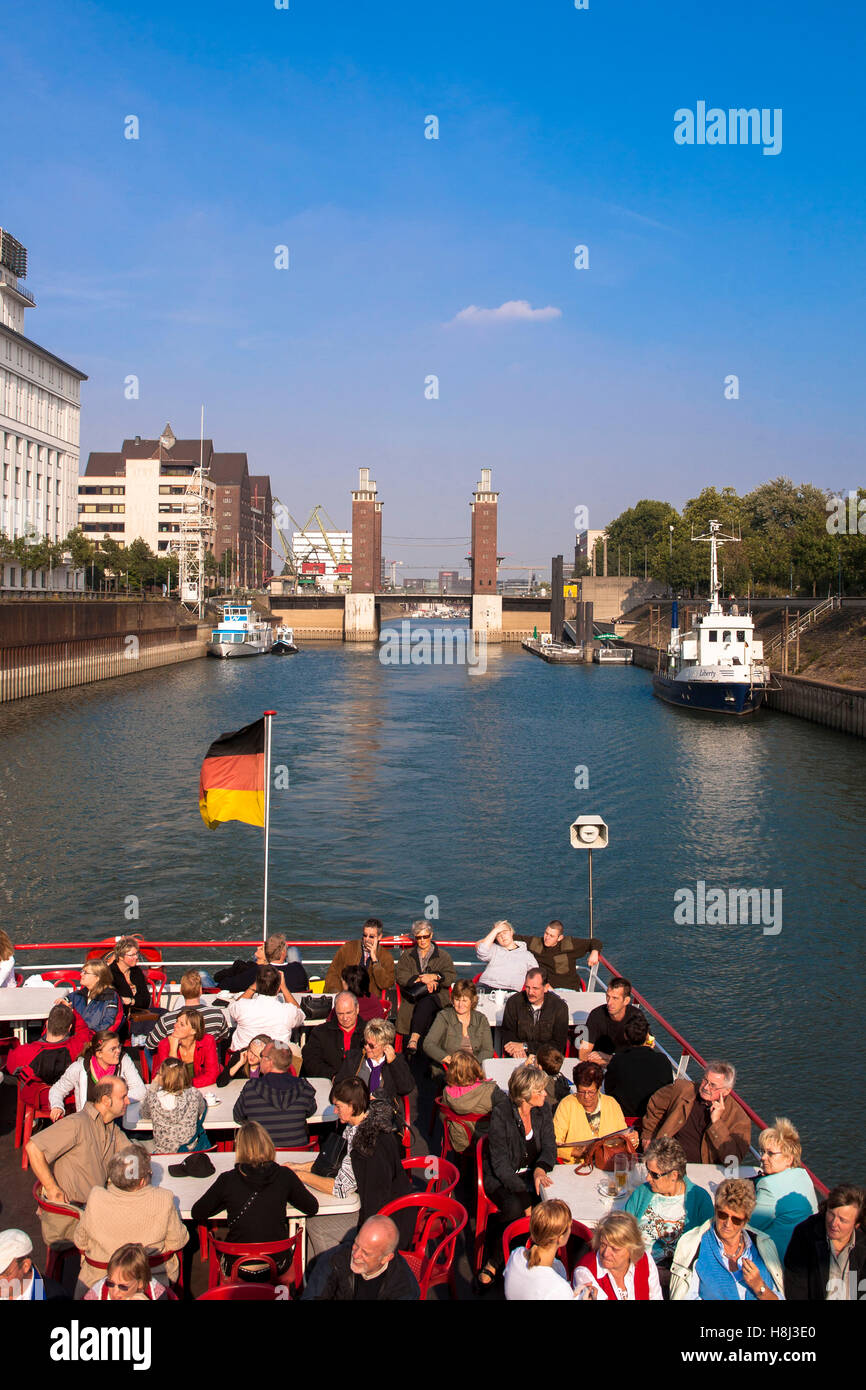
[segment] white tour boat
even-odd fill
[[[207,648],[208,654],[220,658],[236,658],[265,654],[271,650],[273,643],[273,633],[270,623],[256,620],[250,604],[231,604],[223,607],[223,618],[213,632]]]

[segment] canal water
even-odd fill
[[[553,915],[581,934],[587,921],[587,855],[569,848],[568,824],[580,813],[598,813],[610,825],[610,846],[594,854],[595,921],[606,955],[705,1056],[729,1058],[739,1067],[738,1089],[763,1116],[787,1115],[802,1130],[806,1160],[827,1182],[864,1179],[860,1132],[864,1090],[863,831],[866,824],[866,748],[862,742],[770,711],[742,722],[688,715],[652,698],[649,673],[634,668],[552,667],[511,646],[488,648],[485,669],[381,663],[374,645],[309,644],[294,658],[193,662],[0,707],[0,920],[15,941],[97,939],[132,926],[150,938],[211,940],[255,936],[260,929],[262,832],[238,823],[207,831],[197,805],[199,768],[211,740],[275,708],[273,762],[281,771],[272,799],[271,925],[297,938],[347,937],[371,914],[395,932],[438,905],[437,933],[448,939],[476,939],[503,915],[521,931],[539,931]],[[675,921],[675,908],[700,881],[710,889],[764,889],[772,916],[762,922],[728,925]]]

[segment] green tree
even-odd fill
[[[666,502],[649,499],[643,499],[614,519],[607,528],[608,540],[608,566],[611,571],[611,556],[616,573],[616,555],[619,550],[622,573],[628,573],[628,556],[631,552],[632,574],[638,574],[643,570],[645,548],[648,556],[659,557],[664,551],[665,563],[663,571],[653,567],[651,571],[654,578],[668,578],[667,552],[669,536],[669,525],[679,522],[679,515],[674,507]]]

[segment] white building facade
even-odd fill
[[[62,541],[77,524],[80,423],[80,386],[86,375],[25,336],[25,312],[35,307],[35,300],[20,280],[26,273],[26,248],[0,228],[0,468],[0,530],[12,539],[33,533],[38,540]]]
[[[194,440],[194,457],[174,457],[174,446],[166,450],[159,441],[147,441],[154,445],[152,458],[124,456],[124,451],[117,455],[90,455],[87,469],[78,482],[78,524],[89,539],[97,544],[106,535],[125,547],[141,537],[157,555],[178,549],[181,533],[181,519],[190,506],[191,490],[201,488],[203,515],[212,522],[214,511],[215,485],[207,475],[197,478],[199,442]],[[181,446],[189,441],[174,441]]]

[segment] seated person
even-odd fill
[[[560,1101],[572,1093],[570,1085],[562,1070],[565,1058],[562,1053],[551,1044],[544,1044],[538,1050],[536,1062],[546,1076],[546,1086],[549,1104],[553,1113]]]
[[[204,1129],[207,1101],[201,1089],[194,1086],[189,1077],[187,1068],[179,1058],[167,1057],[161,1064],[151,1085],[147,1089],[140,1111],[141,1119],[151,1118],[153,1152],[158,1154],[187,1152],[211,1147]]]
[[[115,1121],[122,1117],[129,1104],[127,1084],[120,1077],[111,1077],[97,1086],[95,1101],[86,1103],[81,1111],[66,1116],[32,1138],[26,1146],[27,1157],[35,1178],[41,1184],[46,1199],[53,1204],[84,1207],[92,1189],[105,1186],[110,1159],[129,1148],[131,1141]],[[40,1210],[39,1215],[46,1246],[68,1242],[77,1223],[74,1217]]]
[[[303,1026],[305,1017],[278,970],[269,965],[258,967],[256,980],[241,996],[230,1003],[227,1012],[229,1020],[235,1024],[230,1050],[237,1052],[243,1050],[257,1033],[266,1033],[274,1039],[288,1045],[293,1030]]]
[[[755,1205],[754,1185],[745,1179],[726,1179],[720,1183],[715,1193],[714,1218],[685,1233],[676,1245],[671,1272],[670,1297],[671,1301],[778,1301],[783,1298],[783,1272],[774,1244],[769,1238],[749,1228],[747,1223]]]
[[[572,1228],[571,1212],[565,1201],[549,1199],[534,1207],[530,1219],[530,1244],[528,1248],[521,1246],[512,1251],[504,1270],[504,1288],[506,1301],[571,1301],[575,1296],[562,1263],[556,1258],[558,1249],[566,1244],[570,1237]]]
[[[751,1125],[749,1118],[731,1095],[735,1081],[735,1069],[729,1062],[713,1061],[705,1068],[702,1080],[697,1084],[684,1078],[662,1088],[651,1097],[642,1123],[642,1142],[644,1150],[656,1135],[676,1138],[685,1152],[687,1161],[723,1165],[731,1155],[743,1161],[749,1152]]]
[[[111,975],[111,984],[119,996],[123,1009],[124,1022],[127,1026],[130,1013],[134,1010],[151,1011],[151,996],[147,978],[139,964],[140,956],[139,945],[136,937],[128,936],[120,939],[115,947],[105,959]]]
[[[458,1154],[465,1152],[470,1146],[475,1136],[486,1132],[488,1127],[487,1119],[494,1105],[504,1096],[494,1080],[486,1079],[480,1061],[472,1054],[461,1050],[454,1053],[448,1064],[443,1099],[447,1108],[463,1118],[459,1120],[447,1120],[450,1147]],[[464,1118],[470,1115],[480,1115],[486,1117],[479,1120]]]
[[[9,936],[4,930],[0,928],[0,988],[14,988],[18,986],[15,976],[15,965],[14,946]]]
[[[640,1014],[640,1010],[631,1004],[631,983],[623,977],[613,977],[607,987],[605,1005],[598,1006],[589,1013],[586,1024],[587,1037],[579,1046],[579,1060],[590,1061],[606,1066],[614,1054],[626,1046],[624,1032],[627,1022]]]
[[[786,1118],[776,1118],[774,1125],[762,1131],[758,1138],[762,1172],[756,1183],[756,1204],[750,1219],[750,1228],[764,1232],[774,1241],[779,1257],[783,1260],[794,1229],[819,1210],[812,1181],[801,1163],[802,1151],[798,1132]]]
[[[302,1296],[302,1301],[417,1301],[420,1297],[419,1285],[407,1262],[397,1254],[400,1237],[399,1229],[390,1217],[375,1214],[363,1224],[351,1242],[345,1241],[320,1259]]]
[[[592,1062],[578,1062],[573,1071],[576,1094],[565,1097],[558,1105],[554,1115],[554,1128],[559,1162],[579,1162],[600,1138],[626,1130],[626,1122],[619,1104],[612,1097],[599,1093],[604,1076],[603,1068]],[[634,1149],[638,1147],[638,1136],[635,1131],[628,1131],[629,1142]]]
[[[263,1049],[259,1076],[246,1082],[234,1105],[233,1117],[238,1124],[254,1120],[267,1131],[277,1148],[300,1149],[307,1147],[309,1140],[306,1118],[315,1113],[317,1106],[315,1091],[308,1080],[292,1075],[292,1054],[290,1049],[277,1042],[271,1042]]]
[[[396,982],[402,992],[397,1019],[397,1031],[408,1038],[406,1050],[411,1057],[423,1043],[439,1011],[448,1007],[451,1001],[449,991],[456,980],[456,970],[450,954],[434,942],[431,924],[425,917],[412,922],[413,946],[402,951],[396,970]]]
[[[52,1120],[57,1121],[66,1114],[65,1098],[73,1093],[76,1110],[82,1110],[88,1101],[93,1101],[98,1084],[114,1075],[120,1076],[126,1081],[131,1099],[141,1101],[145,1094],[145,1085],[129,1054],[122,1053],[119,1037],[109,1030],[101,1030],[95,1033],[79,1059],[71,1063],[61,1077],[49,1090],[48,1101]]]
[[[154,1050],[163,1039],[171,1035],[176,1020],[182,1008],[195,1009],[201,1013],[204,1019],[205,1031],[218,1040],[226,1036],[229,1030],[225,1009],[213,1004],[208,1005],[203,1002],[202,993],[202,976],[198,970],[190,970],[181,976],[179,987],[184,1004],[177,1008],[163,1013],[146,1037],[145,1046],[148,1050]]]
[[[655,1264],[645,1251],[639,1228],[634,1216],[625,1212],[612,1212],[601,1219],[593,1231],[591,1252],[583,1257],[575,1270],[573,1282],[577,1295],[604,1301],[661,1301],[663,1297]]]
[[[223,1088],[236,1078],[246,1079],[259,1075],[261,1057],[265,1047],[274,1040],[267,1034],[257,1034],[240,1053],[230,1054],[217,1079],[217,1087]]]
[[[155,1070],[168,1058],[179,1058],[187,1068],[192,1085],[198,1088],[212,1087],[216,1082],[220,1071],[215,1040],[212,1035],[206,1033],[203,1015],[196,1009],[182,1009],[174,1024],[171,1036],[163,1039],[158,1046],[155,1057]]]
[[[788,1301],[860,1301],[866,1274],[866,1193],[855,1184],[839,1184],[832,1189],[815,1214],[796,1227],[789,1241],[784,1260],[784,1291]]]
[[[127,1244],[114,1251],[109,1260],[105,1276],[92,1286],[84,1295],[84,1301],[167,1301],[168,1295],[167,1286],[152,1276],[147,1252],[141,1244]]]
[[[335,1079],[335,1084],[350,1077],[356,1077],[366,1084],[372,1098],[383,1100],[394,1105],[401,1118],[403,1114],[402,1097],[407,1096],[410,1101],[410,1115],[414,1118],[417,1112],[417,1088],[405,1058],[394,1050],[396,1032],[393,1024],[384,1020],[372,1020],[364,1026],[364,1049],[351,1051],[346,1055]]]
[[[494,1098],[486,1144],[482,1156],[484,1191],[499,1210],[488,1221],[484,1266],[477,1277],[477,1284],[482,1290],[492,1284],[502,1264],[502,1238],[507,1225],[525,1215],[542,1199],[543,1190],[553,1183],[549,1175],[557,1159],[552,1118],[546,1099],[545,1076],[538,1067],[524,1062],[509,1077],[508,1097]]]
[[[256,1244],[281,1240],[289,1234],[287,1207],[291,1207],[308,1217],[314,1217],[318,1210],[318,1200],[288,1166],[277,1163],[273,1139],[260,1124],[248,1120],[237,1130],[234,1167],[219,1174],[191,1207],[191,1221],[204,1226],[215,1214],[225,1211],[226,1230],[223,1239],[236,1243]],[[289,1266],[291,1255],[275,1257],[280,1274]]]
[[[76,1297],[80,1297],[106,1273],[87,1260],[107,1263],[115,1249],[125,1243],[139,1243],[154,1253],[182,1250],[189,1240],[189,1232],[181,1219],[171,1190],[152,1186],[151,1155],[139,1144],[134,1144],[111,1159],[107,1169],[107,1187],[92,1189],[82,1215],[73,1232],[73,1242],[82,1253]],[[178,1258],[173,1254],[166,1263],[151,1267],[152,1274],[163,1277],[167,1282],[175,1282],[180,1272]]]
[[[80,985],[69,994],[67,1002],[80,1017],[91,1032],[106,1029],[116,1030],[122,1020],[122,1007],[118,996],[111,984],[111,975],[108,967],[102,960],[94,959],[85,962],[80,971]]]
[[[30,1237],[21,1229],[12,1228],[0,1231],[0,1301],[69,1301],[69,1296],[61,1285],[43,1276],[32,1261],[33,1245]]]
[[[511,995],[505,1005],[502,1024],[502,1045],[505,1054],[522,1060],[531,1054],[536,1056],[540,1045],[551,1044],[564,1055],[568,1044],[569,1013],[565,1002],[549,989],[544,969],[536,966],[529,969],[525,977],[524,988]]]
[[[364,965],[346,965],[339,981],[339,991],[353,994],[357,998],[361,1021],[365,1023],[373,1019],[382,1019],[387,1018],[391,1010],[390,1002],[386,999],[371,997],[369,973]]]
[[[295,995],[309,991],[309,979],[296,947],[288,947],[286,937],[280,932],[268,936],[266,943],[257,945],[253,962],[240,960],[233,962],[232,966],[216,972],[214,980],[225,990],[231,993],[242,993],[255,984],[260,966],[270,965],[279,971],[288,991]]]
[[[479,987],[485,991],[502,989],[517,991],[523,988],[528,970],[537,967],[537,961],[522,942],[516,938],[512,924],[505,919],[499,919],[493,926],[486,936],[476,943],[476,955],[487,964],[478,981]]]
[[[638,1012],[625,1023],[623,1031],[623,1048],[615,1053],[606,1069],[605,1078],[605,1092],[619,1102],[624,1114],[642,1119],[652,1094],[673,1081],[673,1070],[668,1059],[647,1042],[650,1036],[649,1024],[644,1014]]]
[[[597,938],[573,938],[565,936],[563,923],[556,918],[548,923],[542,936],[518,936],[517,940],[525,944],[540,966],[545,968],[552,988],[556,990],[562,989],[581,990],[586,986],[578,973],[578,963],[583,956],[587,956],[587,966],[597,965],[603,942]]]
[[[333,1080],[349,1053],[353,1051],[360,1053],[364,1044],[363,1025],[360,1020],[357,997],[347,992],[341,992],[334,1000],[334,1016],[327,1019],[324,1024],[308,1028],[306,1042],[302,1052],[303,1065],[301,1075],[305,1077],[326,1077]]]
[[[380,994],[395,987],[395,963],[392,953],[380,945],[384,927],[380,919],[372,917],[364,921],[360,940],[349,941],[338,949],[326,974],[324,993],[334,993],[340,989],[340,982],[347,966],[360,966],[366,967],[372,987]]]
[[[7,1065],[10,1073],[27,1072],[25,1079],[35,1078],[48,1085],[54,1084],[80,1055],[89,1042],[90,1032],[83,1020],[67,1003],[54,1004],[49,1012],[42,1036],[36,1041],[16,1045],[8,1054]]]
[[[713,1213],[712,1199],[706,1190],[690,1181],[686,1173],[686,1157],[681,1147],[675,1139],[660,1137],[651,1143],[644,1156],[648,1180],[630,1194],[624,1209],[633,1215],[638,1222],[646,1251],[658,1268],[662,1287],[667,1289],[670,1279],[670,1268],[677,1242],[684,1233],[711,1220]]]
[[[433,1063],[433,1076],[442,1076],[455,1054],[460,1051],[473,1054],[481,1063],[495,1055],[490,1025],[484,1014],[477,1010],[477,989],[473,982],[461,979],[455,982],[451,991],[451,1003],[437,1013],[424,1040],[423,1049]]]

